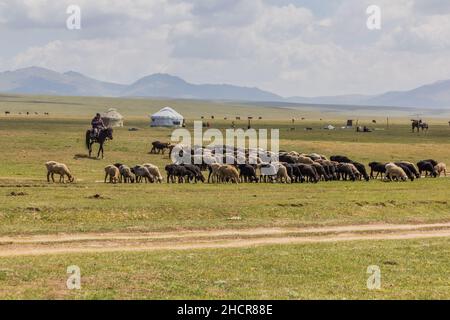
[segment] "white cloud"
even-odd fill
[[[297,1],[284,1],[282,5],[274,1],[256,0],[206,0],[202,1],[184,0],[24,0],[17,1],[0,0],[0,23],[4,32],[22,30],[42,30],[42,43],[30,45],[27,50],[21,50],[11,59],[0,56],[1,63],[15,68],[33,65],[38,65],[61,71],[74,70],[105,80],[121,82],[131,82],[141,76],[155,72],[169,72],[195,82],[217,82],[260,87],[285,95],[310,95],[357,93],[372,93],[413,87],[428,82],[450,77],[450,63],[447,58],[450,53],[450,7],[448,1],[400,0],[395,1],[381,0],[376,1],[382,10],[382,31],[369,31],[366,27],[366,8],[374,1],[348,0],[333,4],[331,10],[320,10],[328,14],[316,16],[318,6],[300,6]],[[65,31],[66,7],[70,4],[78,4],[82,9],[82,31]],[[54,39],[47,40],[54,33]],[[26,37],[16,42],[26,41]]]

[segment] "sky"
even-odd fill
[[[354,94],[376,94],[393,90],[405,90],[436,81],[450,78],[450,1],[444,0],[198,0],[0,0],[0,71],[12,70],[32,66],[39,66],[62,72],[73,70],[100,80],[122,83],[131,83],[144,76],[155,73],[167,73],[178,76],[192,83],[226,83],[264,89],[285,96],[308,96]],[[66,26],[68,5],[78,5],[81,10],[81,30],[69,30]],[[381,30],[368,30],[366,23],[369,16],[366,11],[370,5],[377,5],[381,11]]]

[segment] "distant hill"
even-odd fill
[[[282,97],[256,88],[249,88],[230,85],[200,84],[191,84],[178,77],[165,74],[156,74],[144,77],[130,85],[125,85],[99,81],[85,76],[79,73],[71,71],[64,73],[60,73],[43,68],[32,67],[0,73],[0,92],[7,93],[40,94],[82,96],[108,96],[117,97],[121,96],[134,97],[154,97],[214,100],[272,101],[278,101],[283,99]]]
[[[440,81],[407,91],[388,92],[381,95],[350,95],[315,97],[291,97],[285,98],[276,94],[256,88],[235,86],[227,84],[192,84],[178,77],[166,74],[155,74],[144,77],[129,85],[100,81],[72,71],[60,73],[48,69],[37,67],[31,67],[0,73],[0,93],[9,93],[38,94],[81,96],[139,97],[151,97],[181,99],[216,100],[222,100],[272,102],[284,102],[308,104],[349,105],[384,106],[409,107],[450,107],[450,80]]]

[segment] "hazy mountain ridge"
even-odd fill
[[[411,107],[450,107],[450,80],[439,81],[434,83],[425,85],[409,91],[393,91],[378,95],[349,95],[314,97],[291,97],[285,98],[281,96],[258,88],[244,87],[226,84],[192,84],[178,77],[166,74],[155,74],[144,77],[129,85],[100,81],[86,76],[80,73],[72,71],[61,73],[38,67],[31,67],[0,73],[0,92],[5,93],[40,94],[82,96],[140,97],[152,97],[186,99],[213,100],[258,101],[265,101],[316,104],[353,105]]]

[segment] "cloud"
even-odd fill
[[[0,24],[3,32],[33,34],[33,41],[24,37],[9,45],[18,48],[13,58],[0,55],[1,65],[15,68],[38,65],[61,71],[74,70],[105,80],[121,82],[130,82],[146,74],[157,72],[170,72],[194,82],[230,83],[249,86],[256,86],[285,95],[311,95],[354,93],[376,93],[389,90],[407,89],[424,83],[449,77],[450,63],[447,58],[450,53],[450,6],[448,1],[428,0],[377,0],[382,12],[382,30],[373,32],[366,28],[366,9],[374,1],[362,0],[335,1],[331,4],[309,0],[256,0],[252,1],[242,0],[99,0],[95,1],[81,0],[0,0]],[[66,9],[69,4],[78,4],[82,10],[82,31],[65,30]]]

